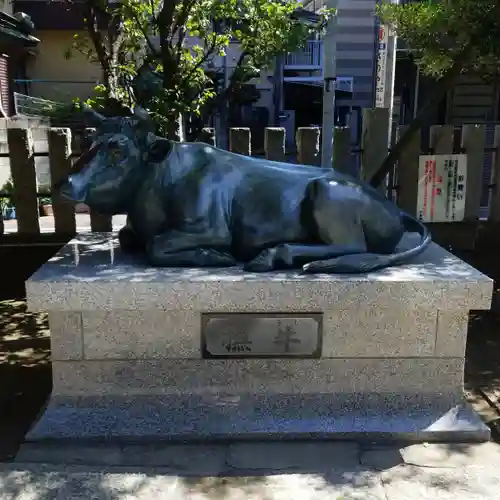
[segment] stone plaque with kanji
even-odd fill
[[[202,314],[202,323],[203,351],[204,357],[238,357],[242,358],[261,357],[319,357],[321,350],[321,314],[291,314]]]

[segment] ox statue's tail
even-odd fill
[[[418,244],[411,248],[390,254],[384,254],[366,253],[346,255],[325,260],[314,261],[303,266],[303,272],[308,273],[364,273],[387,267],[401,264],[418,255],[424,251],[431,242],[431,236],[426,226],[422,223],[406,213],[402,213],[402,221],[406,232],[417,232],[420,236],[420,240]]]

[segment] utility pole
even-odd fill
[[[387,63],[387,68],[386,79],[387,83],[386,88],[386,98],[387,106],[389,109],[389,147],[392,142],[394,129],[393,119],[394,113],[394,96],[396,72],[396,59],[397,37],[394,31],[390,29],[388,34],[389,42],[388,40]],[[392,3],[399,4],[399,0],[391,0]]]
[[[216,121],[216,141],[217,147],[227,150],[229,149],[228,138],[228,104],[225,100],[219,109]],[[229,84],[229,73],[228,66],[227,47],[226,52],[223,57],[223,77],[222,92],[225,92]]]
[[[332,168],[333,162],[335,115],[335,100],[336,60],[336,38],[337,12],[328,22],[325,35],[323,41],[324,60],[323,65],[324,79],[323,102],[322,140],[321,161],[321,166],[325,168]],[[333,9],[337,9],[338,0],[327,0],[327,8]]]
[[[375,107],[382,108],[388,108],[388,148],[391,147],[393,140],[393,128],[394,95],[395,79],[397,38],[395,34],[388,25],[380,24],[378,28],[377,62],[376,77],[375,100]],[[393,174],[389,174],[380,185],[379,188],[385,193],[387,189],[387,184],[392,182]],[[392,3],[398,4],[400,0],[386,0]]]
[[[393,133],[393,124],[392,122],[393,116],[396,61],[397,36],[387,25],[381,24],[378,31],[378,41],[376,81],[375,107],[389,108],[389,128],[388,133],[390,146]],[[400,0],[390,0],[391,3],[400,4]]]

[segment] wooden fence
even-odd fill
[[[402,209],[412,214],[416,213],[419,176],[419,154],[440,154],[463,153],[467,155],[467,177],[465,219],[459,223],[433,224],[446,232],[459,225],[470,230],[459,238],[464,241],[471,233],[473,241],[478,227],[481,200],[488,191],[488,208],[487,221],[500,222],[500,125],[496,129],[494,145],[490,148],[485,148],[485,125],[465,125],[460,129],[446,125],[431,127],[429,141],[415,139],[389,180],[388,192]],[[35,164],[35,157],[45,155],[34,151],[32,133],[29,128],[12,128],[7,131],[9,152],[2,155],[10,158],[11,177],[13,182],[12,202],[16,209],[17,231],[20,235],[40,235],[39,210]],[[358,149],[350,146],[350,132],[348,128],[337,128],[335,132],[334,164],[338,170],[350,172],[352,155],[359,155],[361,168],[359,175],[366,180],[378,167],[388,152],[388,109],[370,109],[364,110],[362,140]],[[79,144],[85,145],[85,137],[72,138],[70,129],[47,128],[48,152],[51,179],[54,184],[71,170],[73,159],[79,155],[81,150]],[[318,165],[320,161],[320,128],[298,128],[296,135],[297,163]],[[52,208],[55,221],[55,233],[62,236],[74,235],[77,230],[74,207],[56,193],[52,193]],[[269,160],[286,161],[285,140],[285,130],[281,128],[265,128],[265,155]],[[251,155],[250,129],[246,128],[232,128],[230,132],[230,151],[246,155]],[[92,231],[111,231],[111,218],[90,212],[90,224]],[[492,179],[485,186],[483,171],[484,158],[487,153],[493,154]],[[213,143],[213,134],[207,129],[205,141]],[[404,130],[403,126],[396,131],[399,136]],[[8,194],[0,192],[0,198]]]

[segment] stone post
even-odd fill
[[[482,192],[485,139],[486,130],[484,125],[480,124],[470,124],[462,126],[462,148],[467,155],[467,176],[464,220],[473,221],[477,221],[479,217],[479,212]]]
[[[320,128],[316,127],[302,127],[297,129],[296,135],[297,155],[297,162],[301,164],[312,165],[320,165]]]
[[[366,180],[371,179],[372,175],[376,172],[388,153],[389,137],[389,108],[363,109],[362,128],[362,138],[361,145],[362,149],[361,160],[361,179]],[[380,185],[380,191],[386,192],[386,184],[385,182]]]
[[[404,155],[399,161],[395,174],[395,179],[397,186],[397,203],[400,208],[409,214],[415,216],[417,215],[418,186],[419,182],[419,157],[421,153],[421,143],[420,134],[416,134],[411,142],[407,147]],[[398,126],[396,130],[396,134],[397,140],[404,134],[408,126]]]
[[[68,175],[71,169],[71,131],[67,128],[53,128],[48,130],[48,138],[49,160],[51,180],[52,205],[55,224],[55,232],[58,233],[72,234],[76,233],[75,209],[73,204],[65,200],[55,191],[54,187],[57,183]]]
[[[7,133],[12,179],[14,185],[13,200],[16,210],[16,214],[18,229],[18,233],[26,233],[35,234],[40,232],[39,219],[39,207],[37,193],[37,184],[35,166],[34,145],[31,130],[26,128],[8,128]]]
[[[286,133],[285,128],[279,127],[268,127],[265,129],[264,146],[267,160],[285,162],[285,143]]]
[[[203,142],[212,146],[216,146],[216,140],[215,129],[210,127],[206,127],[202,129],[200,136],[200,141]]]
[[[230,151],[236,153],[249,156],[251,155],[251,133],[250,128],[243,127],[239,128],[231,128],[229,136],[230,142]]]
[[[495,150],[492,177],[492,185],[491,198],[489,210],[489,220],[495,222],[500,222],[500,127],[498,124],[495,128],[494,144]]]
[[[351,167],[350,135],[350,131],[349,127],[336,127],[334,134],[335,139],[334,141],[333,164],[333,168],[342,173],[352,174]]]

